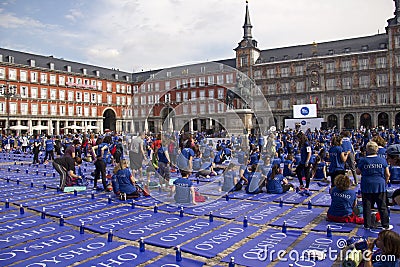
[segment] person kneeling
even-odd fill
[[[275,164],[272,168],[271,172],[268,174],[267,179],[267,193],[276,194],[281,194],[286,192],[290,190],[290,188],[294,188],[293,184],[288,183],[288,181],[281,173],[279,165]]]
[[[175,192],[174,198],[177,204],[178,203],[192,203],[195,205],[197,204],[195,198],[195,194],[194,187],[192,181],[187,178],[190,176],[190,172],[185,170],[180,170],[181,176],[183,176],[179,178],[174,181],[172,186],[171,189],[171,197]]]
[[[140,194],[136,186],[136,182],[128,166],[128,160],[126,159],[122,159],[119,164],[116,165],[113,172],[114,174],[112,179],[114,194],[115,192],[117,196],[119,191],[119,196],[128,199],[137,198],[141,195]]]
[[[335,179],[335,187],[331,191],[331,204],[328,210],[327,215],[327,220],[330,221],[344,223],[351,223],[362,224],[364,223],[364,219],[356,215],[353,210],[356,206],[356,193],[354,190],[350,190],[351,180],[347,175],[339,174]]]

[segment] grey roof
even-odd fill
[[[318,56],[323,56],[345,54],[357,52],[381,50],[387,48],[388,40],[387,34],[379,34],[375,35],[355,38],[320,43],[315,46],[312,44],[302,45],[287,47],[271,49],[262,50],[257,63],[274,62],[278,61],[289,60],[312,57],[314,52],[316,52]]]
[[[7,56],[11,56],[14,57],[14,63],[27,66],[30,66],[30,60],[35,60],[35,67],[49,69],[50,67],[50,63],[54,63],[54,70],[61,71],[67,71],[66,66],[71,66],[71,73],[83,74],[82,68],[87,70],[87,75],[95,76],[97,70],[99,73],[99,78],[110,79],[115,79],[115,74],[118,74],[118,80],[125,81],[127,75],[131,81],[131,73],[127,72],[120,71],[117,69],[112,69],[86,64],[70,61],[60,58],[56,58],[52,56],[47,56],[39,55],[18,51],[0,48],[0,54],[3,55],[3,62],[8,62]]]

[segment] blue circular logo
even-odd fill
[[[309,113],[309,108],[307,107],[302,107],[300,111],[300,113],[304,116],[308,115]]]
[[[302,121],[301,122],[302,125],[306,125],[308,123],[304,120]]]

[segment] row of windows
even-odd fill
[[[27,82],[54,85],[75,87],[87,89],[96,89],[102,92],[103,88],[103,81],[100,81],[92,79],[88,79],[78,78],[70,76],[66,76],[32,71],[19,70],[19,78],[18,80],[17,70],[9,68],[8,71],[8,75],[6,75],[6,68],[0,68],[0,79],[7,79],[11,81]],[[115,86],[115,91],[118,93],[126,93],[131,94],[132,90],[132,86],[130,85],[117,83]],[[106,88],[107,92],[113,92],[113,82],[106,82]]]
[[[178,107],[178,110],[176,110],[177,115],[178,114],[187,115],[191,114],[192,115],[205,114],[222,113],[226,111],[226,105],[223,103],[211,103],[207,104],[197,104],[199,105],[191,104],[182,104],[184,105]],[[152,113],[148,114],[149,110],[145,108],[141,108],[139,109],[134,109],[133,112],[133,116],[136,117],[145,117],[153,115]],[[150,109],[151,113],[152,109]]]
[[[332,78],[326,79],[326,83],[325,86],[327,90],[336,90],[339,88],[345,89],[360,88],[369,88],[371,85],[371,77],[368,75],[363,75],[358,77],[358,86],[354,84],[354,80],[353,77],[344,77],[340,79]],[[278,83],[268,84],[265,87],[264,93],[275,94],[278,90],[278,86],[280,89],[280,93],[301,92],[305,92],[306,84],[305,80],[304,81],[282,82]],[[388,86],[388,74],[377,74],[376,77],[375,83],[378,88],[384,87]],[[400,86],[400,72],[396,76],[396,85]]]
[[[265,78],[273,78],[295,76],[301,76],[306,74],[306,67],[302,65],[292,67],[280,67],[280,69],[274,67],[266,69],[265,74]],[[375,63],[370,62],[370,58],[360,58],[358,61],[358,70],[366,70],[372,68],[370,67],[374,67],[377,69],[385,69],[387,66],[387,61],[386,57],[379,57],[375,59]],[[342,60],[338,69],[335,62],[327,62],[325,65],[325,69],[326,73],[332,73],[336,71],[349,71],[353,70],[352,61],[350,60]],[[254,73],[255,78],[259,79],[263,78],[263,74],[262,70],[256,70]],[[396,66],[400,67],[400,56],[396,56]]]
[[[209,90],[205,90],[195,91],[190,91],[190,99],[188,91],[180,92],[175,92],[175,102],[185,102],[191,100],[206,100],[206,92],[208,96],[207,100],[208,99],[215,99],[215,92],[214,88]],[[160,102],[160,95],[156,94],[152,95],[133,96],[133,104],[135,105],[156,104]],[[225,99],[225,89],[221,88],[217,90],[217,99]],[[163,102],[167,103],[171,101],[171,94],[167,93],[169,94],[164,95],[164,100]]]
[[[180,79],[172,81],[166,81],[162,84],[159,82],[149,82],[143,83],[140,87],[136,85],[133,86],[133,92],[138,93],[140,88],[141,93],[147,92],[158,91],[167,91],[172,89],[189,88],[194,88],[199,86],[212,85],[216,84],[219,85],[234,84],[234,75],[231,73],[224,75],[213,75],[194,78],[184,79]]]
[[[343,107],[349,107],[354,105],[358,105],[365,106],[371,105],[371,102],[375,102],[379,105],[384,104],[389,104],[389,93],[379,93],[375,96],[367,95],[361,95],[356,96],[352,95],[348,95],[337,97],[339,96],[326,96],[320,100],[316,98],[312,100],[320,106],[318,107],[323,107],[332,108],[340,106]],[[288,99],[283,99],[278,101],[274,100],[269,100],[268,103],[272,110],[273,109],[279,108],[286,109],[291,109],[292,107],[291,101]],[[297,99],[295,104],[304,104],[309,103],[310,99]],[[396,104],[400,104],[400,93],[396,93],[396,100],[397,98]],[[376,99],[372,98],[376,97]]]
[[[69,91],[57,89],[53,89],[32,87],[30,89],[26,86],[20,86],[19,91],[14,92],[22,99],[30,98],[34,99],[51,100],[72,101],[90,103],[96,103],[100,104],[103,103],[102,94],[98,94],[89,92]],[[116,105],[131,105],[131,97],[121,96],[116,96]],[[112,95],[107,95],[107,104],[113,104]],[[5,87],[0,90],[0,96],[4,94]]]
[[[98,111],[97,107],[68,106],[62,105],[42,104],[30,103],[32,104],[24,103],[20,103],[18,108],[18,103],[10,102],[9,105],[10,111],[10,115],[39,115],[66,116],[73,116],[98,117]],[[0,114],[6,114],[7,111],[6,102],[0,102]],[[123,116],[127,115],[131,117],[132,111],[131,109],[125,109],[121,112]],[[30,109],[28,108],[30,104]]]

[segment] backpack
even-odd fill
[[[114,144],[112,144],[110,150],[111,155],[114,155],[117,149],[116,145]]]

